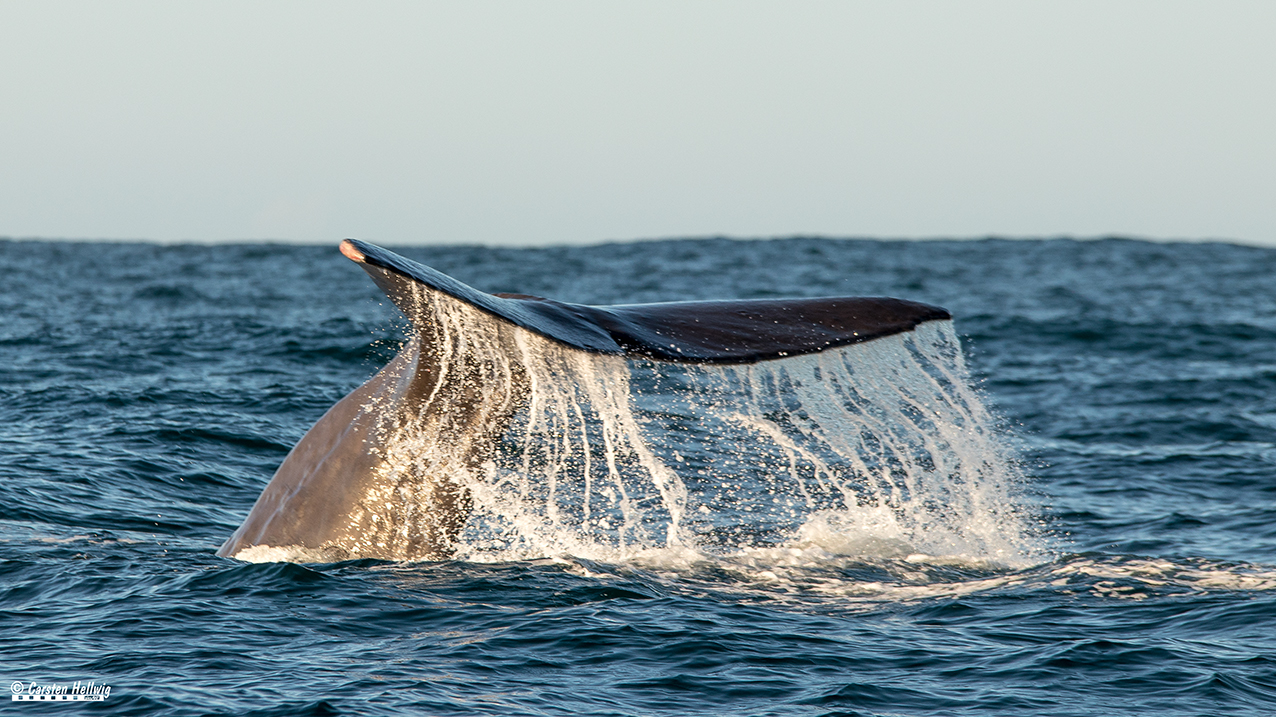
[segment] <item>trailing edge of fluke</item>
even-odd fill
[[[361,265],[404,313],[412,316],[412,299],[402,290],[401,277],[444,293],[539,335],[584,351],[685,363],[740,364],[812,353],[909,331],[926,321],[951,319],[946,309],[911,301],[884,297],[844,297],[673,302],[600,307],[565,303],[526,295],[484,293],[431,268],[366,242],[349,238],[341,243],[341,252]]]

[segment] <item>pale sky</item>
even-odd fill
[[[1276,246],[1276,2],[1173,1],[1031,2],[802,2],[316,2],[77,2],[0,0],[0,236],[215,241],[253,239],[332,242],[351,236],[382,243],[557,244],[674,236],[811,234],[866,237],[1091,236],[1114,234],[1164,239],[1215,238]]]

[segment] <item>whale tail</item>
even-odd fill
[[[572,304],[532,296],[486,294],[430,268],[373,245],[348,238],[339,249],[362,267],[414,326],[408,342],[386,367],[331,408],[292,449],[239,528],[217,552],[230,557],[258,546],[299,548],[321,561],[366,557],[396,560],[448,558],[470,511],[475,476],[492,471],[492,458],[514,417],[523,410],[546,410],[544,383],[566,376],[588,384],[601,372],[619,377],[625,358],[692,364],[746,364],[814,353],[907,332],[926,322],[950,319],[947,310],[901,299],[852,297],[665,303],[601,307]],[[628,439],[627,450],[647,466],[655,486],[672,513],[680,510],[680,482],[659,466],[636,438],[637,428],[628,410],[623,376],[602,388],[581,387],[591,402],[623,417],[624,435],[605,436],[610,450]],[[604,367],[581,359],[590,355],[603,358]],[[575,407],[555,404],[554,409],[565,415]]]

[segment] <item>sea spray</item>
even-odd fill
[[[565,552],[576,554],[618,554],[659,546],[677,546],[682,543],[681,520],[688,494],[680,477],[655,456],[647,444],[632,410],[629,367],[625,358],[587,353],[561,346],[529,332],[516,330],[517,351],[509,358],[519,361],[528,383],[526,405],[505,434],[496,452],[466,484],[473,498],[473,510],[461,554],[470,559],[532,557]]]
[[[457,490],[470,514],[455,543],[459,559],[490,561],[568,554],[597,559],[616,559],[657,549],[691,549],[701,554],[784,545],[816,545],[827,551],[883,557],[917,553],[1014,564],[1024,552],[1026,531],[1016,494],[1019,476],[1013,459],[970,381],[950,321],[930,321],[911,332],[808,355],[744,365],[672,364],[582,352],[494,318],[471,306],[430,292],[417,297],[432,326],[432,347],[439,373],[431,418],[385,426],[384,478],[369,506],[414,499],[409,476],[433,475],[432,491]],[[439,503],[433,493],[421,506]]]
[[[709,453],[727,465],[701,467],[705,475],[722,477],[718,487],[704,480],[700,495],[712,504],[711,515],[743,500],[754,501],[742,514],[753,524],[740,526],[732,535],[753,537],[754,544],[779,541],[822,541],[841,551],[856,545],[926,553],[1016,563],[1028,548],[1027,524],[1018,493],[1021,477],[1011,449],[971,384],[951,322],[927,322],[911,332],[815,354],[743,366],[699,366],[690,371],[692,411],[716,418],[715,431],[732,437],[712,439],[727,449]]]

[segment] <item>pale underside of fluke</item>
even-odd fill
[[[520,295],[484,293],[426,266],[365,242],[349,239],[340,244],[342,253],[360,265],[412,323],[416,333],[385,368],[330,409],[292,449],[238,530],[223,545],[217,554],[232,557],[253,546],[302,548],[323,561],[362,558],[398,560],[447,558],[469,512],[469,494],[456,476],[472,472],[487,459],[511,418],[525,405],[529,388],[520,361],[493,360],[492,356],[525,355],[517,333],[527,331],[562,347],[591,353],[668,362],[707,364],[744,364],[808,354],[910,331],[925,322],[951,318],[945,309],[900,299],[851,297],[682,302],[596,307]],[[407,433],[427,436],[447,450],[406,458],[387,447]],[[458,326],[456,316],[470,317]]]

